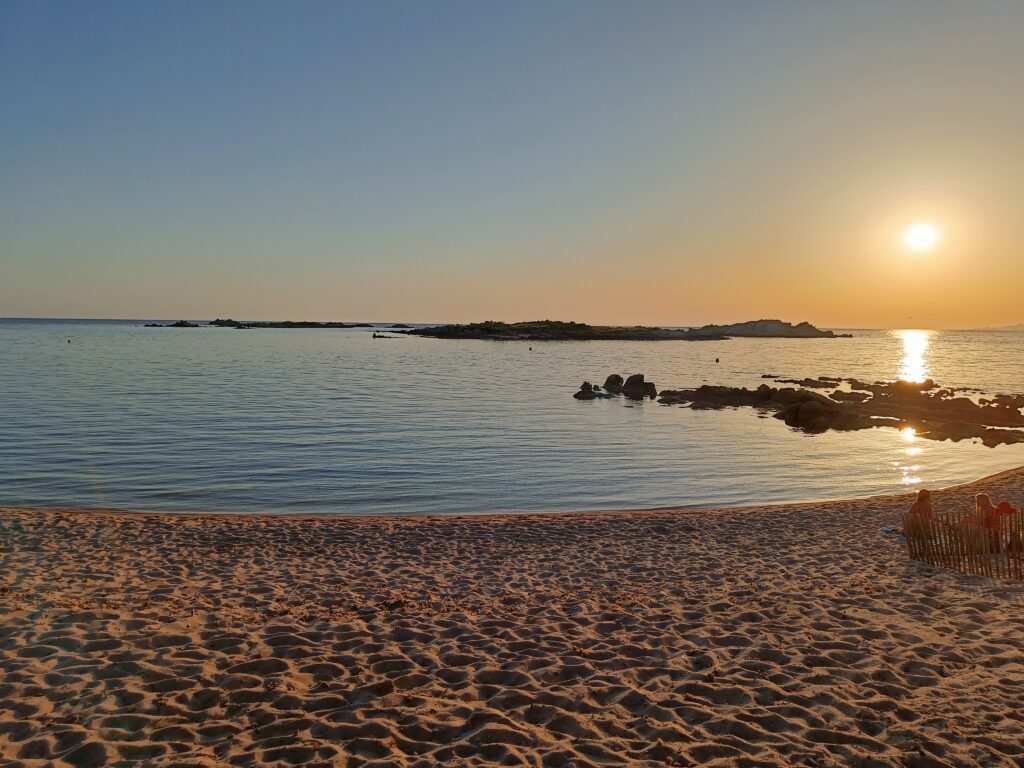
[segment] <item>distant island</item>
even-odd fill
[[[195,328],[202,327],[198,324],[184,320],[180,320],[176,322],[167,324],[153,323],[148,323],[143,327],[152,328]]]
[[[779,320],[764,319],[724,325],[707,325],[697,328],[671,328],[644,326],[601,326],[575,322],[545,320],[514,323],[492,321],[464,324],[449,324],[415,329],[401,322],[386,326],[399,334],[449,339],[515,340],[536,341],[583,340],[686,340],[695,341],[726,340],[733,337],[814,339],[848,337],[850,334],[837,334],[830,330],[822,330],[806,322],[795,324]],[[183,320],[171,323],[147,323],[144,327],[165,328],[190,328],[213,327],[239,329],[269,328],[302,329],[345,329],[378,327],[370,323],[298,321],[239,321],[219,318],[202,324]]]
[[[830,330],[822,330],[805,321],[794,325],[780,320],[771,319],[744,322],[726,325],[708,325],[689,331],[695,338],[704,335],[735,337],[774,338],[848,338],[853,334],[837,334]]]
[[[148,323],[143,327],[178,328],[223,327],[238,329],[269,328],[332,328],[336,329],[355,328],[371,328],[376,326],[369,323],[322,322],[306,321],[236,321],[232,319],[222,319],[218,318],[205,324],[192,323],[184,320],[166,324],[154,323]]]
[[[1024,331],[1024,322],[1012,325],[995,327],[985,327],[976,330],[989,331]]]
[[[399,331],[411,335],[450,339],[523,340],[534,341],[583,340],[706,340],[724,340],[735,337],[780,338],[839,338],[834,332],[817,328],[806,322],[794,324],[777,320],[759,320],[727,325],[707,325],[700,328],[679,329],[639,326],[594,326],[582,323],[545,320],[514,323],[491,321],[467,324],[453,324]]]

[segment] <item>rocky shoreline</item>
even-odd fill
[[[931,378],[922,383],[901,381],[867,383],[855,379],[826,376],[799,381],[788,379],[781,380],[819,389],[834,388],[829,395],[810,389],[761,385],[753,389],[738,387],[704,385],[693,389],[658,390],[639,373],[624,380],[617,374],[612,374],[601,387],[585,381],[574,397],[583,400],[615,397],[621,394],[634,400],[653,399],[664,405],[678,405],[697,410],[716,410],[728,407],[750,407],[769,412],[789,426],[807,433],[821,433],[829,430],[851,431],[881,427],[912,429],[917,436],[927,439],[958,442],[965,439],[978,439],[988,447],[1024,442],[1024,395],[1001,394],[975,401],[950,388],[939,388]]]

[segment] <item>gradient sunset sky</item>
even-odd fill
[[[293,319],[440,322],[553,318],[597,323],[690,324],[774,317],[832,327],[967,327],[1024,322],[1024,1],[687,2],[51,2],[2,0],[0,12],[0,316]],[[915,221],[933,221],[943,235],[934,251],[916,254],[903,245],[902,231]]]

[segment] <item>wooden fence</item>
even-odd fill
[[[1024,510],[996,517],[991,527],[987,527],[974,510],[949,512],[925,518],[907,513],[903,514],[903,526],[910,558],[966,573],[996,578],[1024,580]]]

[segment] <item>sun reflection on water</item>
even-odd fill
[[[898,374],[900,380],[917,383],[923,382],[928,378],[929,370],[926,355],[929,344],[930,331],[922,330],[902,330],[895,333],[903,342],[903,352],[900,362]],[[922,478],[918,473],[921,468],[920,464],[910,464],[906,462],[920,456],[924,450],[919,444],[920,439],[914,427],[907,426],[901,429],[900,434],[904,441],[913,444],[899,450],[907,458],[893,463],[894,468],[901,473],[900,481],[902,485],[914,485],[922,482]]]
[[[901,474],[901,484],[906,485],[914,485],[922,482],[922,478],[917,473],[921,468],[919,464],[909,464],[897,461],[892,464]],[[916,429],[908,426],[900,429],[900,434],[904,441],[911,443],[917,442],[920,438],[917,436]],[[914,457],[920,455],[923,451],[922,447],[915,445],[902,449],[902,453],[909,457]]]
[[[926,380],[929,371],[926,358],[926,352],[928,348],[930,332],[923,330],[902,330],[895,333],[903,341],[903,353],[898,374],[901,380],[912,382],[922,382]]]

